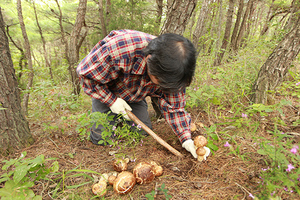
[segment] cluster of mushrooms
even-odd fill
[[[132,190],[136,183],[141,184],[145,184],[149,183],[153,181],[155,177],[162,175],[163,171],[163,168],[153,161],[147,162],[141,162],[136,165],[133,170],[133,173],[127,171],[129,159],[125,158],[126,159],[117,159],[113,162],[114,172],[106,173],[102,174],[100,181],[92,186],[92,190],[93,194],[100,196],[104,196],[106,194],[107,182],[112,185],[115,192],[119,194],[127,194]]]
[[[200,135],[194,138],[194,144],[196,148],[196,154],[198,155],[197,160],[201,162],[201,161],[206,160],[206,158],[210,153],[210,149],[206,147],[207,143],[208,143],[206,138],[203,136]]]
[[[210,153],[210,149],[207,147],[205,146],[208,144],[207,139],[203,136],[199,135],[194,138],[194,144],[196,148],[196,154],[198,155],[197,160],[201,162],[201,161],[206,160],[206,158]],[[191,127],[190,128],[191,132],[193,132],[197,130],[196,124],[195,123],[191,123]]]

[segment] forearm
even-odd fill
[[[189,114],[184,111],[183,112],[178,111],[180,112],[168,113],[166,112],[165,111],[164,116],[166,120],[169,124],[174,132],[177,136],[181,143],[185,142],[187,140],[191,139],[191,134],[190,127],[191,119]]]
[[[83,90],[85,93],[93,98],[100,100],[101,102],[105,104],[109,107],[116,101],[117,97],[111,92],[107,86],[108,85],[100,84],[96,84],[95,81],[88,79],[83,78],[85,77],[81,77],[81,82],[83,89]]]

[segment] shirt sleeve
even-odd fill
[[[183,91],[176,94],[163,94],[162,98],[159,98],[159,103],[161,107],[161,110],[164,116],[164,117],[170,125],[178,137],[181,143],[189,139],[191,139],[191,134],[190,127],[191,119],[190,114],[186,112],[184,108],[186,103],[185,98],[185,91]]]
[[[84,92],[90,96],[94,98],[99,100],[108,106],[111,106],[115,102],[117,97],[109,90],[107,83],[117,78],[119,73],[119,68],[115,65],[114,65],[108,50],[102,49],[100,41],[93,49],[80,63],[77,68],[77,73]]]

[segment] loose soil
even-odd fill
[[[200,162],[193,158],[191,154],[182,148],[180,143],[168,124],[164,121],[158,121],[153,118],[153,131],[172,146],[184,155],[184,158],[179,158],[158,143],[150,136],[146,137],[142,146],[139,145],[134,148],[128,148],[121,150],[114,148],[98,146],[93,144],[89,141],[79,141],[76,129],[76,124],[66,126],[65,133],[57,132],[46,133],[41,126],[42,123],[30,122],[31,131],[36,140],[34,144],[28,148],[19,150],[5,159],[15,158],[20,156],[21,152],[27,151],[27,158],[34,157],[43,154],[47,158],[53,157],[58,159],[60,172],[66,172],[72,169],[86,169],[95,171],[101,173],[107,173],[113,171],[112,161],[115,159],[113,152],[121,153],[130,159],[128,170],[132,172],[132,170],[136,164],[142,161],[154,161],[163,167],[164,171],[163,175],[155,178],[153,182],[145,185],[136,185],[132,191],[126,195],[119,195],[114,192],[112,186],[108,186],[108,190],[105,199],[146,199],[145,194],[155,191],[155,199],[165,199],[164,195],[159,189],[164,183],[169,195],[175,200],[192,199],[251,199],[248,193],[258,194],[259,174],[262,168],[266,167],[262,156],[256,153],[258,147],[251,138],[246,138],[247,134],[234,135],[235,130],[225,124],[223,128],[228,128],[227,134],[219,134],[219,140],[214,143],[220,148],[206,159],[206,161]],[[197,130],[192,133],[193,138],[198,135],[202,135],[207,136],[204,128],[220,122],[201,110],[195,109],[188,110],[197,126]],[[90,199],[94,197],[91,191],[91,187],[93,183],[74,189],[61,188],[59,196],[54,199]],[[47,181],[39,181],[33,188],[36,194],[42,195],[44,200],[53,199],[51,191],[57,186],[53,182]],[[235,136],[235,140],[240,147],[240,151],[239,155],[243,155],[244,159],[239,156],[230,153],[229,147],[224,147],[225,142],[230,139],[231,135]],[[67,186],[76,185],[88,181],[85,177],[81,176],[66,179],[64,183]],[[264,124],[259,127],[256,137],[260,136],[269,137],[266,131],[269,124]],[[154,110],[149,106],[149,113],[153,116]],[[230,112],[222,111],[224,115],[230,116]]]

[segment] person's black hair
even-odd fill
[[[177,34],[170,33],[166,33],[161,35],[154,39],[150,41],[148,45],[144,50],[145,56],[151,55],[147,61],[147,66],[150,74],[154,76],[158,79],[159,84],[163,91],[168,92],[176,92],[180,91],[184,89],[191,84],[192,79],[194,75],[196,63],[196,51],[194,45],[187,39]]]

